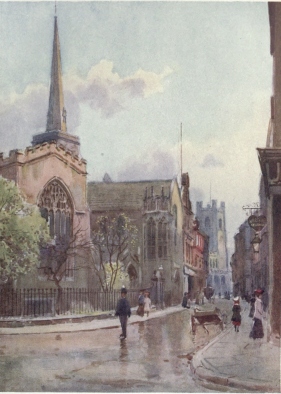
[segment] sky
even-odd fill
[[[265,147],[272,91],[272,59],[270,54],[268,9],[266,2],[229,2],[151,1],[93,2],[57,1],[57,12],[61,51],[65,102],[68,132],[80,137],[82,157],[88,162],[88,180],[101,181],[106,172],[115,181],[179,178],[181,169],[180,150],[180,131],[182,123],[182,170],[190,175],[190,190],[193,209],[196,214],[196,201],[203,201],[204,207],[213,199],[225,202],[228,245],[231,252],[233,245],[233,237],[242,222],[247,219],[243,206],[259,201],[258,192],[261,173],[256,148]],[[45,131],[47,117],[55,7],[55,2],[0,2],[0,150],[7,154],[10,149],[22,149],[31,145],[32,135]]]

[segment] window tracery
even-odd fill
[[[45,187],[39,199],[38,205],[41,212],[41,216],[45,218],[48,223],[50,236],[53,239],[52,244],[53,249],[55,247],[57,251],[66,248],[72,234],[73,212],[73,206],[69,195],[66,191],[61,183],[57,180],[53,180]],[[66,280],[73,280],[74,276],[74,261],[72,257],[66,260],[65,272],[64,276]],[[45,279],[51,267],[46,267],[46,266],[40,270],[39,277]],[[51,247],[51,245],[45,250],[45,255]],[[55,261],[50,261],[49,264],[55,264]],[[43,265],[47,263],[44,261]]]
[[[163,258],[167,258],[168,252],[169,233],[168,229],[168,225],[164,218],[159,221],[154,221],[152,217],[148,221],[146,225],[144,238],[145,240],[145,246],[146,258],[149,259]]]
[[[41,214],[48,222],[50,234],[52,238],[56,237],[56,240],[67,239],[71,236],[72,230],[73,210],[71,200],[69,196],[59,181],[55,180],[47,185],[43,191],[40,197],[39,204],[38,204],[41,210]]]

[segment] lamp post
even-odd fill
[[[252,241],[251,242],[251,243],[253,247],[254,253],[259,253],[260,245],[260,244],[262,241],[262,240],[259,235],[259,233],[255,233],[255,235]]]
[[[263,215],[252,215],[248,218],[248,222],[250,227],[255,230],[255,235],[251,243],[253,247],[255,255],[257,253],[259,253],[260,245],[260,244],[262,241],[261,237],[259,235],[265,226],[267,222],[267,220],[265,216]]]
[[[156,271],[154,271],[153,275],[152,280],[154,284],[153,286],[156,291],[154,292],[156,305],[156,309],[163,309],[164,307],[164,281],[163,272],[164,270],[162,265],[160,265]]]

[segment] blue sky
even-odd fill
[[[211,198],[226,202],[228,240],[231,247],[233,235],[246,217],[241,206],[257,201],[260,170],[255,147],[265,147],[272,82],[272,61],[269,51],[269,22],[266,2],[139,2],[69,2],[57,1],[57,12],[61,49],[68,131],[81,137],[81,154],[88,162],[89,180],[101,180],[106,171],[115,181],[177,177],[180,171],[180,153],[179,144],[180,122],[183,126],[183,170],[189,172],[194,210],[196,200],[202,200],[205,206]],[[0,123],[1,151],[30,146],[32,135],[45,130],[48,98],[53,32],[54,2],[0,2]]]

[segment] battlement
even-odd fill
[[[196,206],[197,212],[203,211],[214,210],[225,210],[225,202],[221,202],[219,207],[218,208],[217,201],[218,200],[212,200],[210,205],[210,203],[208,203],[205,208],[203,205],[203,203],[202,201],[198,202],[196,202]]]
[[[33,146],[28,147],[24,150],[15,149],[9,151],[9,156],[5,157],[3,151],[0,155],[0,168],[9,166],[17,164],[22,165],[40,158],[42,158],[42,156],[57,155],[63,160],[68,162],[79,170],[79,172],[86,172],[86,167],[87,161],[74,154],[70,150],[66,149],[64,145],[59,144],[55,141],[46,142]]]

